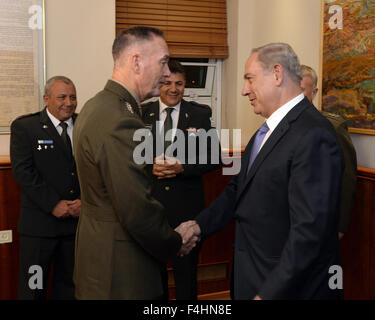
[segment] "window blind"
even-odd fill
[[[223,59],[228,57],[227,32],[226,5],[226,0],[120,0],[116,0],[116,32],[128,28],[139,25],[154,27],[161,29],[164,33],[172,57],[187,58],[219,58]]]

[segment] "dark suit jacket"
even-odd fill
[[[264,299],[322,299],[337,298],[341,294],[336,290],[329,290],[329,266],[339,264],[339,256],[337,230],[339,214],[338,210],[343,159],[333,127],[306,98],[291,110],[277,126],[260,151],[247,176],[246,172],[254,136],[250,141],[245,150],[240,173],[232,179],[229,185],[214,203],[196,217],[203,235],[207,236],[227,225],[234,217],[236,221],[234,265],[234,299],[251,299],[258,294]]]
[[[160,203],[151,197],[151,183],[144,164],[136,164],[133,158],[133,153],[138,144],[134,138],[134,133],[139,129],[144,129],[137,103],[128,91],[122,85],[110,80],[103,90],[85,104],[76,121],[73,139],[77,165],[81,186],[82,204],[76,239],[76,254],[74,276],[77,299],[155,299],[162,296],[162,289],[159,263],[176,256],[181,244],[181,238],[169,225]]]
[[[196,130],[203,129],[207,131],[212,129],[210,120],[211,114],[211,109],[207,106],[181,100],[180,110],[177,128],[181,130],[184,134],[185,144],[184,142],[185,152],[184,157],[179,160],[183,163],[184,171],[174,178],[164,179],[157,179],[153,174],[153,194],[164,206],[170,225],[174,228],[184,221],[193,219],[205,206],[203,181],[202,177],[204,173],[220,167],[220,150],[217,135],[213,135],[213,141],[216,145],[218,156],[215,163],[211,165],[211,150],[210,139],[208,139],[207,147],[203,149],[200,154],[199,147],[199,138]],[[152,130],[153,137],[154,157],[156,153],[155,144],[159,135],[156,126],[156,121],[159,121],[159,100],[145,105],[142,108],[143,119],[146,126]],[[188,147],[189,139],[194,139],[196,142],[196,147],[190,155],[188,153]],[[198,164],[202,158],[203,152],[207,157],[207,164]],[[195,158],[197,164],[188,164],[189,159],[191,160]],[[150,174],[152,171],[152,164],[149,168]],[[177,152],[174,156],[178,157]]]
[[[59,219],[52,215],[52,210],[59,200],[73,200],[80,197],[80,192],[74,159],[70,154],[62,139],[44,109],[43,111],[19,117],[11,125],[10,155],[13,175],[21,190],[21,214],[18,227],[19,232],[26,235],[48,237],[71,235],[75,233],[78,219],[72,217]],[[73,115],[73,121],[77,116]]]
[[[357,178],[357,165],[356,152],[348,131],[347,120],[338,115],[322,111],[322,114],[329,120],[336,130],[337,136],[344,155],[345,164],[345,168],[343,173],[342,182],[340,204],[340,212],[339,231],[343,233],[347,232],[352,210],[354,206]]]

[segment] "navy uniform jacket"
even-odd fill
[[[62,139],[44,109],[40,112],[22,116],[13,121],[11,128],[10,155],[13,175],[21,190],[21,214],[17,230],[22,234],[33,236],[51,237],[71,235],[75,233],[78,219],[73,217],[59,219],[52,215],[53,207],[61,200],[74,200],[80,197],[80,189],[74,159],[70,154]],[[73,122],[77,115],[73,114]]]
[[[177,127],[184,133],[185,145],[185,154],[183,158],[179,160],[183,163],[184,171],[173,178],[163,179],[158,179],[153,174],[153,194],[164,206],[170,225],[174,228],[184,221],[193,219],[205,206],[203,181],[202,177],[204,173],[216,169],[220,167],[220,148],[216,132],[213,136],[213,145],[215,144],[218,154],[217,158],[211,156],[211,151],[215,147],[211,148],[210,139],[207,140],[207,147],[199,151],[199,139],[197,130],[202,129],[208,132],[211,128],[211,110],[208,106],[182,100]],[[159,119],[159,100],[145,105],[142,108],[143,119],[146,127],[151,128],[153,134],[154,150],[154,157],[156,153],[155,146],[158,135],[156,123]],[[194,139],[196,143],[196,147],[192,153],[188,155],[188,143],[189,139]],[[203,152],[207,157],[207,163],[202,165],[198,162],[202,160]],[[188,164],[189,160],[195,159],[196,164]],[[152,171],[152,165],[149,165],[149,171]],[[173,155],[178,158],[178,154]]]
[[[277,126],[263,146],[247,175],[247,167],[255,134],[245,149],[240,173],[234,177],[228,186],[209,208],[205,209],[196,219],[200,226],[203,236],[207,236],[227,225],[232,219],[236,219],[234,266],[234,299],[253,299],[257,294],[264,299],[334,299],[342,297],[340,291],[329,289],[330,267],[339,264],[338,229],[340,188],[343,168],[343,156],[333,127],[306,98],[290,111]]]

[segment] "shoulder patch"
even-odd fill
[[[148,101],[150,102],[142,103],[141,105],[142,109],[144,107],[147,107],[154,103],[156,101]]]
[[[40,114],[40,111],[36,112],[23,115],[20,116],[15,119],[15,120],[27,118],[34,116],[36,116]]]
[[[209,108],[210,110],[210,106],[205,104],[201,104],[197,102],[193,101],[188,101],[189,103],[195,106],[203,108]]]

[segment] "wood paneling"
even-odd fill
[[[353,210],[348,230],[340,242],[343,271],[343,283],[345,299],[375,299],[375,170],[363,168],[358,168],[358,177],[355,206]]]
[[[358,168],[358,180],[356,201],[348,231],[340,242],[343,270],[345,299],[375,299],[375,170],[363,168]],[[20,191],[12,176],[9,157],[0,157],[0,230],[13,230],[13,243],[0,244],[0,299],[16,299],[17,294],[18,254],[19,246],[17,230],[17,224],[19,216],[19,199]],[[233,223],[220,232],[205,240],[203,244],[198,264],[206,267],[221,264],[228,264],[226,276],[214,279],[200,281],[198,285],[198,295],[228,290],[230,286],[230,275],[233,251],[234,227]],[[204,175],[204,179],[206,194],[206,205],[210,204],[223,190],[230,180],[232,176],[223,176],[220,169]],[[175,288],[170,287],[172,295]]]
[[[0,231],[5,230],[12,230],[12,243],[0,244],[0,300],[9,299],[16,299],[17,295],[18,275],[18,264],[19,258],[18,254],[19,250],[19,240],[17,232],[17,225],[19,217],[19,210],[20,190],[12,176],[9,157],[0,157]]]

